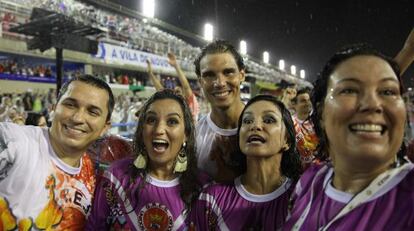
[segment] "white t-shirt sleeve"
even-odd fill
[[[4,180],[8,175],[8,173],[10,169],[16,161],[16,156],[17,151],[16,149],[17,137],[15,125],[13,125],[10,123],[0,123],[0,181]]]

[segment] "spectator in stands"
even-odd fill
[[[42,115],[42,114],[34,112],[28,112],[27,115],[25,122],[25,125],[30,125],[42,127],[47,127],[47,122],[45,116]]]
[[[205,97],[211,106],[211,112],[206,116],[200,119],[196,125],[196,129],[198,164],[199,168],[204,170],[217,181],[231,181],[237,176],[241,174],[240,169],[241,162],[234,161],[234,157],[237,153],[237,131],[238,119],[244,107],[243,103],[240,96],[240,86],[245,78],[245,68],[242,56],[237,51],[231,44],[226,41],[219,40],[211,43],[206,46],[194,63],[197,76]]]
[[[295,129],[289,112],[280,101],[277,101],[275,97],[267,95],[258,95],[248,102],[239,119],[238,126],[239,150],[240,156],[243,160],[243,174],[235,179],[233,183],[215,184],[202,191],[196,206],[196,224],[200,230],[216,230],[220,228],[227,230],[281,230],[288,214],[290,196],[293,190],[295,181],[299,178],[301,171],[299,156],[295,147]],[[211,214],[206,216],[206,212]]]
[[[296,95],[292,101],[293,106],[295,109],[295,113],[292,117],[294,124],[296,132],[296,136],[297,148],[300,155],[302,165],[305,171],[315,159],[314,153],[315,154],[318,143],[318,138],[315,131],[314,126],[310,119],[310,116],[312,112],[312,103],[310,97],[310,90],[306,88],[297,91]]]
[[[9,31],[9,29],[13,26],[15,26],[16,20],[16,19],[15,15],[9,12],[5,13],[1,21],[3,21],[4,22],[0,24],[0,27],[2,24],[2,30],[5,31]]]
[[[1,122],[9,122],[14,123],[20,125],[24,125],[25,120],[24,119],[23,113],[20,113],[15,105],[12,106],[6,110],[4,114],[0,115],[0,118],[2,118]]]
[[[18,117],[18,113],[17,108],[13,105],[14,106],[9,107],[6,112],[6,114],[3,120],[5,122],[13,122],[16,117]]]
[[[112,164],[109,170],[104,173],[104,177],[101,181],[96,190],[92,212],[88,219],[86,230],[110,230],[114,228],[121,230],[186,230],[187,225],[185,223],[187,214],[191,211],[193,202],[197,199],[201,186],[204,181],[197,171],[197,163],[195,155],[195,147],[194,126],[191,113],[183,97],[175,94],[173,90],[167,89],[157,92],[145,103],[140,113],[139,120],[134,139],[134,152],[136,157],[124,159]]]
[[[119,124],[124,122],[124,119],[128,116],[126,115],[127,109],[125,108],[126,102],[125,95],[121,94],[117,96],[117,97],[112,115],[111,119],[111,123],[115,125],[110,129],[110,133],[113,134],[119,134],[121,131],[126,130],[121,126],[119,126]]]
[[[23,114],[25,110],[24,107],[21,96],[21,94],[17,94],[14,98],[13,100],[15,107],[16,105],[17,111],[21,114]]]
[[[127,116],[126,121],[129,125],[127,127],[128,134],[133,134],[136,128],[136,125],[138,118],[136,115],[136,114],[140,109],[142,106],[142,102],[137,98],[139,97],[133,97],[127,111]]]
[[[44,75],[46,77],[52,77],[52,71],[50,66],[47,66],[45,70]]]
[[[112,72],[109,77],[109,83],[116,83],[116,78]]]
[[[7,95],[8,94],[3,94],[1,98],[0,111],[0,122],[3,122],[7,115],[8,110],[13,106],[12,103],[11,96]]]
[[[10,122],[18,124],[24,124],[24,119],[23,114],[22,112],[18,110],[17,106],[13,104],[12,99],[13,95],[6,95],[8,96],[3,96],[2,100],[2,104],[0,106],[0,122]]]
[[[175,69],[178,76],[179,82],[180,80],[181,87],[177,86],[174,89],[177,93],[183,95],[192,112],[194,121],[198,121],[198,115],[200,111],[199,105],[196,97],[185,75],[177,61],[176,57],[173,53],[168,53],[168,61],[171,66]],[[147,71],[150,79],[156,89],[156,90],[160,90],[164,88],[164,87],[156,77],[153,72],[151,62],[147,58]]]
[[[121,74],[120,80],[121,78],[120,82],[121,80],[121,84],[125,85],[129,85],[129,80],[128,75],[124,74],[122,76]]]
[[[280,83],[279,84],[279,88],[283,89],[282,90],[282,94],[280,98],[280,99],[285,105],[288,109],[292,115],[295,114],[295,108],[292,103],[292,101],[295,97],[297,92],[296,89],[296,84],[292,83],[289,82],[282,79]]]
[[[315,83],[312,101],[315,110],[311,117],[320,140],[319,157],[331,159],[327,164],[311,167],[304,174],[296,187],[295,196],[295,204],[290,218],[285,225],[286,230],[408,230],[414,227],[414,187],[414,165],[399,158],[399,153],[404,151],[403,139],[406,122],[406,107],[402,98],[403,89],[397,64],[392,59],[365,45],[357,45],[344,48],[338,52],[328,61]]]
[[[35,112],[41,112],[43,107],[42,102],[42,98],[44,96],[38,93],[36,94],[35,94],[33,103],[32,110]]]
[[[23,116],[24,115],[17,114],[19,115],[15,116],[12,122],[13,123],[19,125],[23,125],[25,124],[25,120]]]
[[[42,230],[56,229],[61,230],[83,230],[86,217],[90,210],[92,194],[95,186],[94,166],[86,152],[89,145],[100,136],[104,134],[108,128],[114,101],[110,87],[102,81],[91,76],[83,76],[73,79],[62,86],[55,108],[54,118],[50,129],[31,126],[17,126],[10,123],[0,123],[0,141],[1,145],[0,154],[1,161],[0,170],[0,202],[2,210],[2,222],[6,222],[10,230],[17,229],[27,230],[31,228]]]
[[[25,92],[23,99],[23,103],[25,111],[32,111],[33,105],[33,98],[31,93],[32,91],[33,90],[29,89]]]

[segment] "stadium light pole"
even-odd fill
[[[291,71],[292,76],[293,75],[296,75],[296,66],[295,65],[291,65],[291,69],[290,67]]]
[[[281,70],[285,70],[285,62],[282,58],[280,61],[279,59],[279,69]]]
[[[267,64],[269,63],[269,52],[265,51],[264,53],[263,51],[263,61],[266,65]]]
[[[300,70],[300,78],[305,79],[305,72],[302,68],[302,70]]]
[[[206,23],[204,26],[204,39],[210,42],[213,41],[213,27],[210,23]]]
[[[148,17],[149,18],[154,18],[155,6],[155,0],[143,0],[143,12],[144,16]]]
[[[247,53],[247,45],[246,41],[242,40],[240,42],[240,52],[242,55],[246,55]]]

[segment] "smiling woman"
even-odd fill
[[[183,97],[177,94],[172,90],[166,89],[157,92],[145,103],[140,112],[138,125],[136,130],[134,142],[134,152],[137,156],[135,160],[130,158],[119,161],[113,164],[108,172],[104,172],[104,178],[98,186],[95,196],[95,200],[91,215],[88,222],[87,230],[108,230],[112,228],[119,230],[131,229],[136,230],[152,230],[155,226],[160,230],[186,230],[188,226],[185,222],[187,214],[191,209],[191,204],[198,196],[202,184],[208,179],[197,173],[195,150],[194,125],[191,112]]]
[[[366,45],[356,45],[341,50],[332,57],[321,72],[315,85],[312,101],[316,110],[312,117],[317,133],[320,137],[319,156],[329,161],[325,165],[312,167],[302,176],[295,193],[296,200],[292,215],[284,229],[288,230],[408,230],[414,228],[413,208],[414,200],[414,165],[397,159],[398,154],[404,150],[403,138],[406,121],[406,107],[401,95],[403,90],[398,67],[392,60]]]

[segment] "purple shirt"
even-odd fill
[[[91,215],[89,216],[86,230],[181,230],[185,230],[187,225],[185,224],[186,216],[184,215],[185,205],[180,196],[179,178],[169,181],[164,181],[158,180],[148,175],[145,182],[139,175],[136,179],[131,179],[131,172],[133,164],[133,159],[128,158],[115,162],[108,171],[105,171],[103,179],[98,186],[96,191]]]
[[[353,208],[347,213],[333,222],[329,227],[326,227],[336,216],[355,196],[335,189],[331,184],[333,173],[333,168],[328,165],[313,166],[308,169],[301,178],[296,187],[294,195],[295,201],[291,216],[285,225],[283,230],[319,230],[317,229],[337,230],[414,230],[414,165],[411,163],[401,167],[401,171],[389,178],[378,189],[371,194],[365,191],[369,195],[360,205]],[[295,227],[301,215],[305,214],[304,223],[300,226]],[[306,216],[305,211],[309,203],[311,203],[309,212]],[[313,192],[313,200],[310,199]]]
[[[262,195],[257,195],[249,193],[243,186],[240,181],[240,177],[237,177],[232,184],[214,184],[206,188],[201,194],[191,215],[191,220],[197,225],[197,231],[202,230],[276,230],[281,228],[288,214],[289,200],[292,191],[292,182],[289,178],[285,180],[281,187],[268,194]]]

